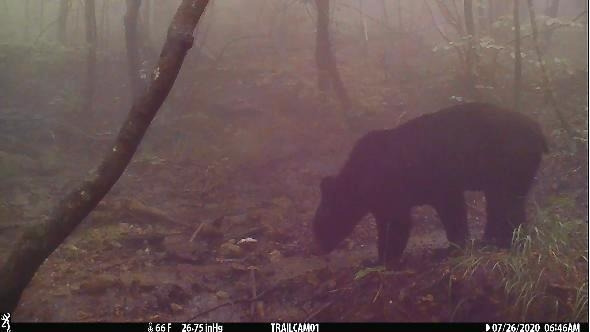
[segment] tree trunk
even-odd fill
[[[76,44],[78,42],[82,40],[82,39],[83,34],[81,34],[81,29],[79,29],[80,17],[80,11],[78,7],[79,3],[75,1],[72,5],[72,11],[74,15],[73,20],[73,27],[71,36],[71,40],[72,44]]]
[[[536,16],[532,0],[527,0],[530,21],[531,25],[533,40],[533,44],[537,57],[538,62],[540,67],[543,84],[546,96],[563,128],[566,132],[574,144],[576,135],[574,130],[565,117],[558,104],[552,88],[550,79],[546,69],[541,49],[539,45],[538,34],[536,23]]]
[[[95,0],[85,0],[85,18],[87,50],[87,70],[86,81],[85,102],[84,113],[92,112],[93,99],[95,90],[96,78],[96,61],[97,39],[96,23],[95,4]]]
[[[547,9],[545,15],[550,18],[555,18],[558,16],[560,0],[552,0],[551,4]],[[550,42],[554,31],[556,30],[552,29],[547,29],[544,38],[545,45],[549,45]]]
[[[587,38],[589,33],[588,24],[589,26],[588,6],[589,1],[585,0],[583,0],[584,4],[583,7],[586,14],[585,16],[584,23],[584,38],[585,47],[584,47],[586,54],[585,53],[585,58],[589,58],[589,50],[588,38]],[[586,69],[588,72],[588,62],[586,62]]]
[[[491,23],[495,22],[498,18],[509,13],[509,4],[510,3],[505,0],[488,0],[489,9],[490,23]]]
[[[401,6],[402,0],[398,0],[397,5],[398,3],[398,12],[398,31],[403,31],[404,29],[403,23],[402,8],[402,4]]]
[[[133,99],[135,99],[140,96],[143,90],[143,82],[139,75],[139,65],[140,61],[139,56],[139,45],[137,29],[137,25],[139,10],[141,4],[141,0],[127,0],[127,11],[124,19],[128,66],[128,76],[129,76]]]
[[[24,289],[33,277],[38,268],[45,260],[73,230],[96,206],[120,177],[131,159],[158,110],[166,98],[178,74],[186,54],[193,44],[192,34],[209,0],[183,0],[168,30],[168,34],[157,65],[158,72],[151,80],[148,90],[139,98],[135,100],[113,146],[109,151],[96,171],[77,188],[68,194],[51,213],[48,219],[27,229],[11,250],[5,264],[0,271],[0,299],[0,312],[13,312]]]
[[[350,99],[341,79],[336,63],[336,61],[331,49],[329,34],[329,12],[330,14],[329,0],[316,0],[316,4],[318,12],[316,42],[316,61],[318,69],[318,87],[324,98],[331,86],[335,89],[337,95],[343,107],[348,110],[351,103]]]
[[[491,36],[494,36],[494,32],[493,25],[496,19],[495,14],[495,5],[494,0],[487,0],[487,12],[488,22],[489,32]]]
[[[57,38],[58,42],[62,44],[62,45],[66,45],[67,41],[66,36],[66,32],[67,18],[70,7],[70,0],[60,0],[59,11],[58,21]]]
[[[325,47],[329,42],[329,0],[316,0],[316,4],[318,13],[317,20],[316,47],[316,60],[318,71],[318,88],[323,98],[326,98],[330,85],[330,79],[327,67],[329,47]]]
[[[367,57],[368,53],[368,34],[366,20],[363,10],[363,0],[358,0],[359,10],[359,19],[361,36],[362,54],[363,57]]]
[[[44,28],[44,24],[45,6],[45,0],[39,0],[39,33],[42,33]]]
[[[487,3],[483,0],[477,0],[478,26],[480,35],[483,36],[488,30],[488,21],[486,13],[486,7],[485,3]]]
[[[466,77],[469,91],[472,97],[476,97],[475,79],[474,75],[475,71],[476,57],[474,40],[475,38],[475,33],[473,13],[473,7],[472,0],[464,0],[464,13],[466,33],[467,41],[466,64]]]
[[[391,70],[390,66],[392,54],[394,46],[393,40],[391,36],[391,31],[390,20],[387,6],[385,0],[381,0],[381,4],[383,12],[384,33],[386,41],[384,46],[383,59],[383,69],[384,79],[387,81],[391,79],[390,70]]]
[[[271,23],[271,34],[277,59],[280,61],[285,58],[287,50],[286,49],[286,44],[288,43],[287,36],[288,29],[287,16],[288,18],[287,11],[289,6],[289,2],[281,2],[276,10],[274,17],[274,22]]]
[[[143,0],[142,24],[143,36],[142,40],[143,39],[147,45],[144,46],[149,47],[151,47],[151,43],[148,42],[151,41],[151,1],[149,0]]]
[[[30,39],[30,22],[31,24],[30,15],[30,2],[29,0],[25,0],[24,3],[24,41],[29,41]]]
[[[102,4],[99,15],[100,17],[97,29],[98,31],[97,35],[98,45],[100,47],[104,50],[105,46],[106,39],[105,36],[105,15],[106,7],[108,0],[102,0]]]
[[[110,8],[109,4],[110,4],[109,0],[103,0],[101,23],[101,27],[102,26],[100,35],[102,38],[101,48],[104,52],[108,54],[110,37]]]
[[[545,15],[549,17],[554,18],[558,16],[559,7],[560,1],[558,0],[551,0],[551,4],[550,5],[546,10]]]
[[[521,83],[522,70],[521,67],[521,37],[520,16],[519,11],[520,7],[519,0],[513,0],[513,11],[515,44],[514,48],[515,58],[514,87],[514,109],[518,112],[520,109]]]
[[[383,13],[383,19],[384,23],[387,28],[390,28],[389,21],[389,16],[386,3],[386,0],[381,0],[382,7]]]

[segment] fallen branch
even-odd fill
[[[308,317],[306,317],[304,321],[307,322],[309,321],[326,309],[334,303],[334,301],[330,301],[322,305],[311,313]]]
[[[253,299],[257,297],[257,292],[255,274],[255,268],[249,268],[250,270],[251,277],[251,281],[252,299]],[[252,301],[251,304],[250,311],[250,315],[253,317],[255,313],[256,304],[255,302],[257,301]]]
[[[201,222],[199,226],[196,229],[191,236],[189,240],[189,242],[193,242],[193,241],[196,237],[198,234],[202,229],[205,223],[203,222]]]
[[[162,222],[176,225],[187,228],[192,226],[182,222],[175,220],[170,217],[163,211],[157,208],[148,206],[137,200],[133,199],[123,199],[119,201],[116,201],[113,205],[117,208],[125,209],[131,214],[141,217],[143,219],[147,219],[151,222]]]
[[[21,236],[12,246],[3,266],[0,267],[0,299],[0,312],[11,312],[16,308],[22,293],[39,268],[48,257],[98,204],[110,190],[126,169],[153,119],[169,93],[176,78],[186,55],[193,43],[192,34],[209,0],[183,0],[176,13],[168,30],[167,37],[148,89],[139,98],[135,99],[114,143],[96,170],[90,173],[85,180],[68,193],[48,214],[42,221],[26,229]]]

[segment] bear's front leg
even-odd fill
[[[411,219],[408,211],[408,213],[388,218],[376,217],[378,229],[378,247],[379,263],[384,264],[393,263],[397,263],[401,257],[407,245],[410,233],[411,225]]]
[[[445,229],[447,238],[449,242],[449,250],[453,251],[458,248],[464,248],[466,242],[469,236],[469,231],[468,227],[466,206],[462,190],[450,190],[443,193],[433,204]]]

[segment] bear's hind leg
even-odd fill
[[[486,194],[487,208],[486,206],[487,216],[487,221],[484,233],[484,241],[495,244],[500,247],[507,248],[511,246],[513,234],[514,230],[526,221],[525,205],[526,199],[526,194],[510,192],[488,191]]]
[[[486,222],[484,230],[483,238],[483,242],[493,244],[500,235],[502,226],[503,212],[503,206],[506,204],[502,202],[503,198],[501,194],[495,193],[492,191],[485,191],[486,201]]]

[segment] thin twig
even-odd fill
[[[52,26],[56,23],[57,23],[58,19],[55,20],[49,23],[40,31],[38,35],[35,39],[33,43],[33,45],[37,44],[39,40],[49,29]]]
[[[225,302],[223,303],[203,311],[196,314],[192,317],[187,320],[189,321],[194,321],[198,317],[204,315],[221,308],[226,306],[243,303],[249,303],[260,299],[279,288],[282,284],[277,284],[262,292],[255,297],[247,297],[232,301]]]
[[[554,111],[563,128],[566,132],[571,140],[575,143],[576,131],[570,125],[563,114],[559,106],[553,90],[551,86],[551,80],[545,66],[543,55],[539,46],[538,35],[535,17],[535,13],[532,0],[528,0],[528,6],[532,32],[533,36],[533,45],[538,59],[545,92]]]
[[[309,321],[313,318],[319,314],[334,303],[334,301],[329,301],[321,306],[315,310],[309,315],[305,318],[304,322],[308,322]]]
[[[189,240],[189,242],[193,242],[193,241],[198,234],[202,229],[204,225],[204,222],[201,222],[199,226],[196,229],[191,236]]]
[[[568,25],[555,25],[543,30],[542,33],[546,33],[563,27],[565,27]],[[575,22],[584,16],[587,12],[588,11],[584,10],[574,18],[570,22]],[[521,36],[520,40],[522,40],[526,38],[533,37],[533,33],[532,32],[526,35],[522,36]],[[517,40],[513,39],[511,40],[503,43],[507,45],[513,43]]]
[[[434,14],[431,7],[430,6],[427,1],[428,0],[424,0],[424,2],[430,14],[435,28],[439,33],[444,40],[449,44],[453,46],[453,47],[457,52],[458,55],[461,62],[465,62],[462,60],[464,59],[463,55],[462,50],[460,47],[453,43],[451,44],[452,40],[446,35],[438,25],[436,22]]]
[[[383,287],[383,282],[381,279],[379,288],[374,297],[372,301],[372,303],[375,303],[378,298],[380,295],[382,291]]]
[[[255,299],[257,296],[257,292],[255,274],[255,269],[253,268],[251,269],[250,270],[251,279],[252,299]],[[254,316],[255,312],[256,304],[256,300],[253,300],[251,303],[250,313],[252,317]]]

